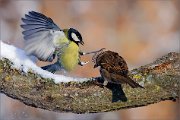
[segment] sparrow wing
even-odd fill
[[[129,77],[125,77],[121,75],[117,74],[110,73],[106,70],[104,69],[100,69],[100,72],[101,76],[109,82],[117,84],[124,84],[124,83],[128,84],[133,88],[138,88],[136,87],[145,88],[143,87],[137,83]]]
[[[111,81],[116,83],[119,84],[117,83],[121,84],[124,83],[128,84],[133,88],[138,88],[136,87],[145,88],[143,87],[137,83],[129,77],[125,77],[121,75],[113,74],[111,72],[110,77],[111,75]]]
[[[102,54],[104,55],[99,56],[101,57],[98,62],[100,63],[102,68],[106,69],[109,73],[118,74],[123,76],[127,76],[128,72],[128,68],[127,64],[123,58],[116,53],[111,51],[106,51]]]
[[[118,74],[123,76],[127,76],[128,72],[128,68],[127,64],[123,58],[117,54],[117,55],[114,56],[114,62],[113,71],[114,69],[113,73]]]
[[[64,34],[58,26],[54,23],[52,19],[40,13],[33,11],[32,11],[27,14],[26,13],[24,18],[22,18],[23,25],[22,23],[21,27],[25,30],[21,33],[24,35],[25,43],[25,51],[26,51],[28,55],[32,55],[36,56],[39,60],[46,61],[51,61],[54,59],[54,55],[53,54],[55,51],[56,47],[54,44],[54,36],[57,30],[60,33]]]

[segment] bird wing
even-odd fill
[[[128,72],[128,68],[127,64],[123,58],[121,56],[117,55],[116,57],[115,55],[114,65],[112,69],[114,70],[113,73],[118,74],[123,76],[127,76]]]
[[[124,76],[127,76],[128,72],[128,68],[126,63],[124,59],[116,53],[111,51],[105,51],[103,55],[99,56],[101,57],[99,61],[97,61],[101,63],[101,67],[105,69],[110,73],[117,74]]]
[[[129,77],[128,76],[126,77],[118,74],[110,73],[106,70],[104,69],[100,69],[100,72],[101,76],[109,82],[117,84],[123,84],[124,83],[128,84],[133,88],[138,88],[136,87],[145,88],[143,87],[137,83]]]
[[[25,30],[21,33],[24,35],[25,43],[25,51],[26,51],[28,55],[32,55],[36,56],[39,60],[46,61],[52,61],[54,58],[53,52],[54,53],[57,46],[55,44],[54,40],[54,36],[59,35],[63,35],[65,36],[63,31],[54,23],[52,19],[40,13],[34,11],[30,11],[27,15],[26,13],[24,18],[22,18],[23,25],[22,23],[21,27]],[[59,34],[56,33],[58,32]]]
[[[136,87],[145,88],[143,87],[137,83],[129,77],[125,77],[120,75],[114,74],[110,74],[111,78],[111,80],[112,82],[121,84],[124,83],[128,84],[133,88],[138,88]]]

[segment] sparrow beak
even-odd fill
[[[98,67],[97,63],[96,65],[95,63],[94,68]]]
[[[79,44],[84,45],[84,42],[82,41],[79,42],[81,43]]]

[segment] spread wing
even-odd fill
[[[62,30],[54,23],[52,19],[42,14],[37,12],[32,11],[27,14],[26,13],[24,18],[22,18],[23,25],[22,23],[21,27],[25,30],[21,33],[24,35],[25,43],[25,50],[27,53],[28,54],[36,56],[39,60],[46,61],[51,61],[54,59],[53,54],[56,48],[53,41],[55,33],[58,31],[58,32],[62,32],[63,36],[64,34]]]

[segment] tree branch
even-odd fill
[[[0,88],[1,92],[12,98],[17,99],[27,105],[44,109],[52,111],[62,112],[87,113],[91,113],[117,110],[125,108],[133,108],[159,102],[163,100],[175,100],[179,97],[180,79],[180,53],[170,53],[158,59],[152,63],[130,71],[129,76],[145,87],[145,89],[138,88],[134,89],[127,85],[122,85],[122,90],[120,85],[110,84],[106,87],[102,88],[97,85],[103,83],[100,77],[93,80],[89,77],[89,81],[81,83],[74,82],[55,84],[52,80],[43,78],[38,75],[31,72],[26,73],[26,74],[21,71],[11,67],[13,63],[8,60],[4,58],[0,60]]]

